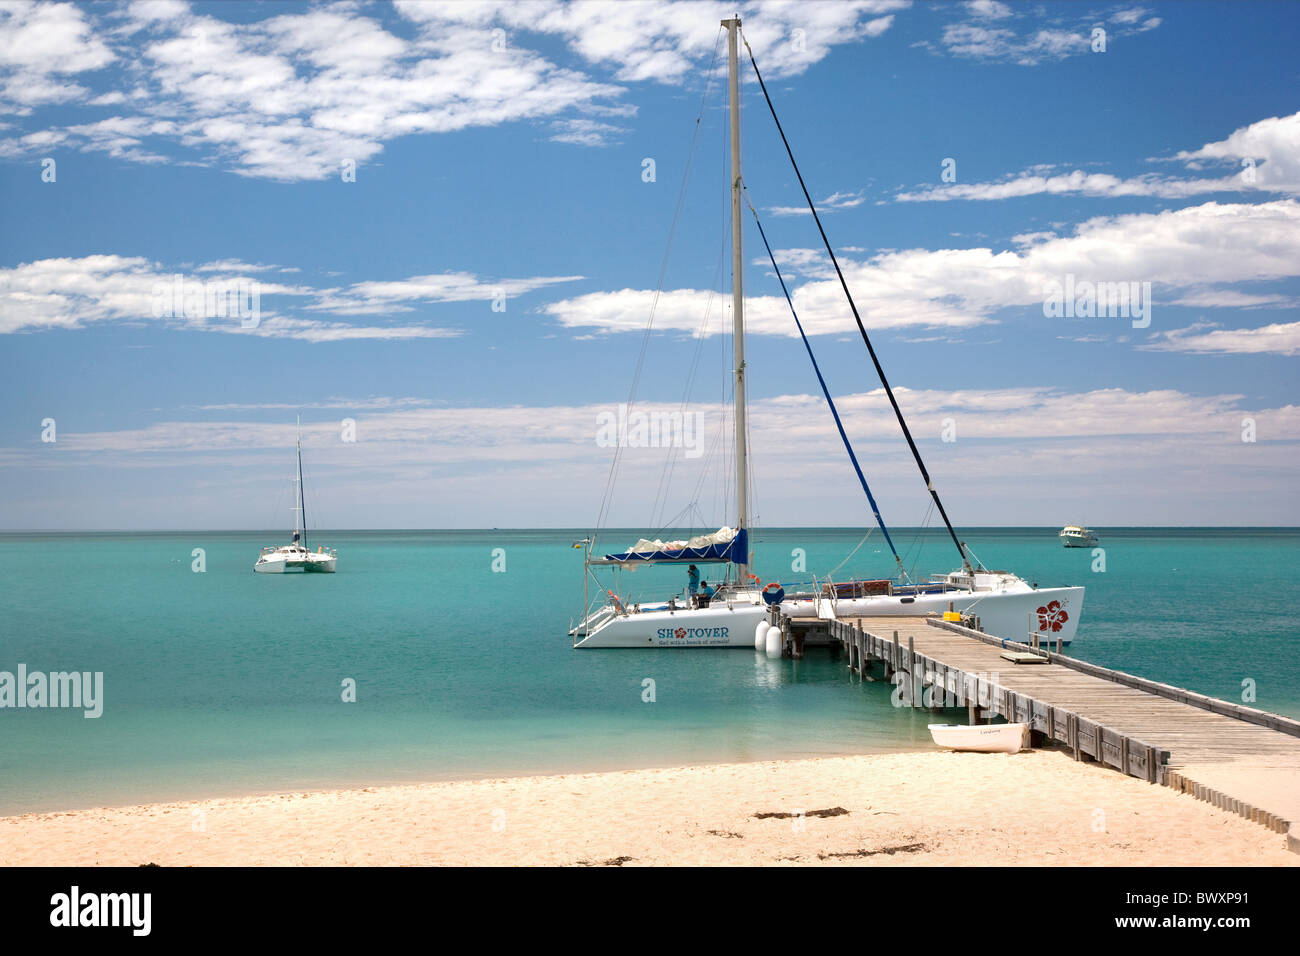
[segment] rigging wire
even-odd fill
[[[855,548],[826,576],[828,580],[832,579],[857,553],[872,535],[873,529],[868,528],[866,533]]]
[[[893,408],[898,422],[930,494],[960,555],[964,567],[969,574],[972,568],[964,547],[958,538],[903,416],[899,405],[882,367],[848,287],[847,283],[795,159],[747,40],[745,46],[755,73],[768,106],[825,247],[829,255],[875,369]]]
[[[906,553],[911,558],[911,571],[914,579],[922,555],[924,540],[923,542],[924,533],[930,526],[934,511],[934,504],[930,501],[924,514],[917,534],[913,536],[913,540]]]
[[[905,577],[906,573],[902,560],[895,546],[848,437],[839,414],[793,304],[791,297],[756,211],[745,188],[744,192],[745,198],[759,231],[763,243],[773,267],[818,380],[833,417],[842,441],[869,503],[876,522],[883,534],[895,559],[900,577]]]
[[[686,425],[689,405],[712,315],[715,298],[714,290],[711,286],[700,326],[696,331],[696,344],[679,407],[681,430],[679,437],[681,441],[670,445],[664,468],[661,473],[659,486],[651,513],[651,527],[660,522],[667,507],[673,474],[684,449]],[[714,285],[719,284],[722,271],[724,249],[720,248],[714,276]]]
[[[712,84],[712,76],[717,59],[722,33],[720,28],[713,52],[713,60],[693,130],[681,183],[670,226],[668,243],[661,263],[658,280],[640,346],[626,406],[629,414],[637,391],[654,325],[655,314],[661,296],[673,242],[684,204],[687,187],[694,162],[704,110]],[[622,436],[616,441],[596,526],[590,535],[589,551],[593,548],[599,532],[603,528],[612,508],[613,491],[623,450]]]

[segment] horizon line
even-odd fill
[[[0,535],[47,534],[285,534],[284,529],[246,528],[125,528],[93,529],[0,529]],[[308,529],[311,535],[344,533],[510,532],[527,531],[555,531],[593,533],[592,529],[578,526],[491,527],[466,527],[392,528],[352,528]],[[1267,525],[1201,524],[1197,525],[1091,525],[1090,530],[1225,530],[1300,531],[1300,525]],[[792,530],[861,531],[866,526],[852,525],[775,525],[746,529],[751,532]],[[965,525],[964,529],[972,531],[991,530],[1040,530],[1056,528],[1056,525]],[[597,533],[626,532],[645,532],[647,528],[635,526],[611,526],[603,529],[597,529]],[[915,526],[898,526],[899,531],[947,533],[943,528]],[[688,529],[658,529],[656,534],[671,530],[687,531]]]

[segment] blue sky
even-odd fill
[[[685,508],[697,525],[728,521],[726,441],[714,444],[730,393],[724,83],[714,69],[720,18],[737,8],[858,304],[957,524],[1298,524],[1296,358],[1300,348],[1300,106],[1294,53],[1300,10],[1291,4],[844,3],[0,4],[0,529],[267,528],[285,524],[295,416],[301,409],[314,514],[328,527],[591,526],[599,512],[612,450],[598,441],[598,421],[627,399],[666,248],[670,251],[633,409],[698,413],[708,453],[625,448],[609,521],[651,528]],[[922,522],[928,502],[826,261],[748,64],[744,65],[744,175],[887,520],[899,526]],[[757,520],[770,525],[861,525],[871,520],[751,223],[746,223],[748,359]],[[1045,316],[1046,290],[1064,280],[1150,283],[1150,320]],[[255,328],[228,316],[156,316],[157,292],[179,274],[188,281],[256,283],[261,311]],[[674,242],[668,236],[688,159],[690,170]],[[356,421],[356,442],[343,441],[342,419]]]

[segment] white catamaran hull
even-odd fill
[[[714,604],[707,608],[647,611],[622,615],[614,614],[592,624],[591,632],[574,644],[579,648],[682,647],[745,647],[753,650],[756,626],[767,617],[767,607],[760,603],[733,603],[729,606]]]
[[[812,601],[783,602],[785,613],[798,615],[801,611],[827,619],[839,619],[862,616],[910,616],[942,613],[950,609],[979,616],[981,628],[990,635],[1027,644],[1035,633],[1042,644],[1059,640],[1068,645],[1074,638],[1082,608],[1085,589],[1080,587],[1034,589],[1022,584],[1005,590],[977,591],[950,591],[912,596],[884,595],[853,599],[819,600],[814,611]]]
[[[258,573],[335,573],[336,559],[334,555],[311,553],[303,557],[286,558],[279,556],[269,556],[255,563],[254,571]]]

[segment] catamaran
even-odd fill
[[[584,616],[569,632],[575,647],[755,647],[758,625],[768,619],[768,603],[780,602],[786,610],[832,620],[845,616],[907,616],[956,611],[978,616],[985,631],[1010,640],[1031,641],[1036,636],[1069,644],[1077,628],[1085,591],[1083,587],[1038,588],[1010,572],[983,567],[959,540],[900,409],[839,266],[748,44],[750,62],[880,381],[927,488],[960,558],[962,568],[918,583],[910,580],[852,447],[752,202],[747,202],[844,445],[875,519],[895,560],[898,578],[826,582],[807,590],[767,583],[750,572],[752,554],[749,544],[749,458],[746,421],[742,231],[742,198],[748,199],[741,173],[738,46],[741,39],[739,17],[721,21],[727,31],[730,138],[730,178],[734,368],[735,524],[708,535],[670,541],[643,539],[622,552],[598,555],[595,531],[585,540]],[[717,564],[725,568],[723,581],[708,602],[669,600],[634,603],[604,586],[596,576],[602,569],[626,570],[661,565]]]
[[[308,550],[306,538],[305,499],[303,486],[302,467],[301,421],[299,416],[297,443],[297,464],[295,504],[295,524],[290,545],[263,548],[253,570],[259,573],[334,573],[336,564],[337,550],[320,547],[314,552]]]

